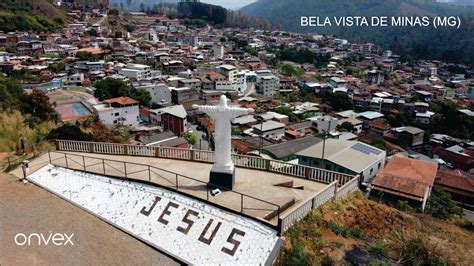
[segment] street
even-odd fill
[[[192,127],[193,133],[196,136],[197,140],[196,144],[192,147],[195,149],[205,150],[209,150],[209,142],[205,139],[202,138],[202,135],[207,133],[197,130],[197,125],[190,124],[191,129]]]

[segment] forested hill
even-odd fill
[[[474,7],[459,6],[443,3],[439,3],[434,0],[259,0],[241,9],[245,13],[252,16],[263,17],[274,23],[279,24],[282,29],[299,32],[315,32],[325,34],[332,34],[358,42],[374,42],[401,53],[407,53],[416,57],[435,58],[451,61],[469,61],[474,59]],[[460,16],[463,22],[460,29],[447,28],[441,29],[435,29],[431,27],[345,27],[300,27],[300,16],[368,16],[434,16],[436,15],[451,15]]]
[[[28,31],[43,32],[55,30],[63,26],[65,19],[65,11],[56,7],[48,0],[0,0],[0,30],[5,32],[18,30],[21,31]]]

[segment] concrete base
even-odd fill
[[[233,189],[235,182],[235,167],[234,169],[233,167],[232,172],[219,172],[212,170],[211,170],[210,174],[210,178],[208,186],[209,189],[213,189],[218,188],[222,189],[233,190]]]

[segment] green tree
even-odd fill
[[[451,199],[451,195],[449,193],[442,190],[438,188],[434,188],[427,202],[426,208],[426,212],[431,214],[434,217],[446,220],[456,215],[462,216],[463,212],[461,207],[457,206],[455,202]]]
[[[21,85],[18,81],[8,78],[0,77],[0,110],[3,110],[9,108],[15,109],[19,109],[21,101],[24,97],[24,93],[23,89]]]
[[[340,126],[340,128],[348,132],[353,132],[354,128],[353,124],[349,122],[345,121],[347,122],[343,122]]]
[[[353,109],[354,105],[351,99],[346,93],[342,92],[334,92],[336,93],[329,92],[325,92],[321,94],[322,102],[330,105],[333,109],[335,112]]]
[[[181,138],[182,136],[187,141],[190,146],[192,146],[196,144],[197,142],[197,138],[193,133],[189,132],[184,132],[181,134]]]
[[[101,80],[95,83],[95,87],[94,96],[100,100],[124,96],[128,96],[130,93],[130,87],[122,81],[118,79],[110,78],[106,78],[105,80]]]
[[[23,112],[28,113],[37,118],[41,120],[48,120],[55,119],[57,115],[45,92],[38,89],[33,89],[33,91],[25,96],[22,102],[22,106]]]
[[[151,107],[151,102],[152,98],[149,92],[146,90],[142,88],[136,88],[132,87],[130,91],[129,96],[130,97],[138,101],[139,101],[140,105],[147,107]]]
[[[303,75],[304,73],[304,71],[300,68],[298,68],[294,66],[291,64],[285,64],[281,67],[281,71],[283,75],[295,77],[299,77]]]
[[[75,54],[75,57],[79,59],[79,60],[90,61],[97,61],[99,58],[99,56],[90,52],[84,51],[80,51]]]
[[[63,125],[62,126],[55,129],[51,130],[47,137],[47,139],[59,139],[68,140],[87,141],[91,141],[92,139],[92,135],[84,132],[81,130],[79,126],[67,123]]]

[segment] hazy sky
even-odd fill
[[[257,0],[201,0],[201,2],[205,2],[207,3],[219,5],[230,9],[238,9],[244,6],[256,1]]]

